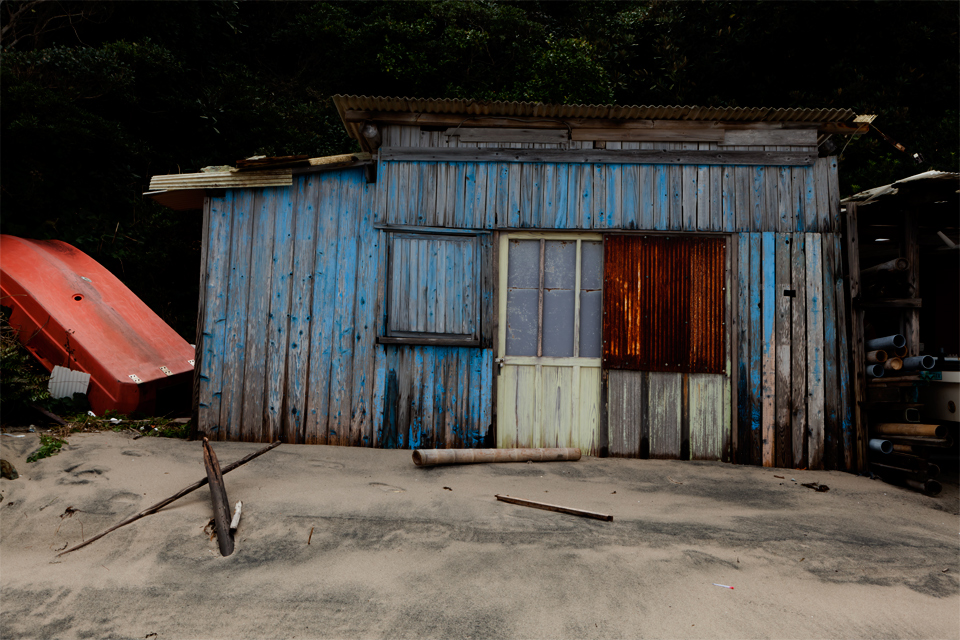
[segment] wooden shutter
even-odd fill
[[[724,373],[724,334],[725,238],[607,235],[605,239],[604,255],[603,322],[603,368],[615,369],[700,373]]]

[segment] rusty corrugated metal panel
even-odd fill
[[[332,97],[343,120],[346,110],[377,111],[389,111],[411,113],[455,114],[518,117],[614,119],[638,120],[645,119],[698,121],[771,122],[844,122],[856,117],[852,109],[822,109],[751,107],[654,106],[592,105],[566,105],[529,102],[489,101],[458,99],[430,99],[336,95]]]
[[[604,329],[603,364],[604,368],[699,373],[722,373],[724,369],[724,287],[725,241],[718,238],[621,235],[606,237],[604,256]]]

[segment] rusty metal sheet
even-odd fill
[[[693,373],[724,373],[724,288],[725,242],[722,238],[610,235],[605,238],[604,265],[604,285],[603,368]]]

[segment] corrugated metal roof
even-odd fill
[[[347,110],[372,111],[514,117],[535,117],[565,119],[579,118],[636,120],[643,119],[699,121],[766,122],[845,122],[857,116],[852,109],[804,109],[800,108],[677,106],[571,105],[524,102],[490,101],[457,99],[433,99],[336,95],[332,97],[343,122]]]

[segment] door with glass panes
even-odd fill
[[[599,445],[601,371],[603,246],[601,234],[531,232],[500,234],[499,302],[497,446],[501,448],[520,447],[579,447],[584,454],[598,455]]]

